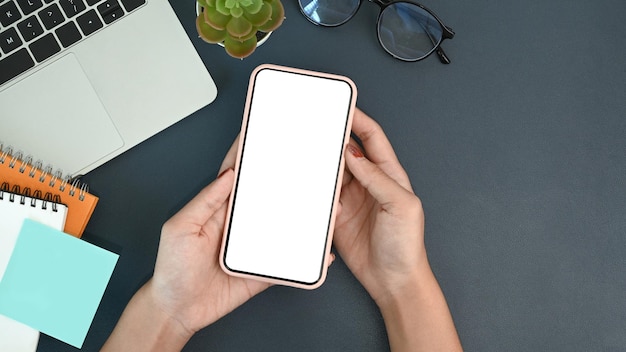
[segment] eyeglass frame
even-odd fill
[[[452,39],[456,33],[450,27],[446,26],[443,22],[433,11],[421,4],[413,0],[394,0],[390,1],[380,0],[368,0],[368,1],[376,4],[381,8],[376,22],[377,36],[379,43],[388,54],[399,60],[407,62],[413,62],[420,61],[430,56],[434,52],[436,52],[442,64],[450,64],[450,60],[441,47],[442,42],[446,39]],[[442,29],[442,37],[438,44],[432,48],[428,54],[416,59],[407,59],[399,57],[387,50],[380,37],[380,23],[381,17],[385,9],[390,6],[399,3],[406,3],[417,6],[429,14],[438,22]],[[314,21],[305,13],[303,7],[299,4],[300,11],[305,18],[310,22],[321,27],[338,27],[348,22],[355,16],[364,0],[360,0],[357,8],[350,17],[339,23],[331,25],[322,24]]]

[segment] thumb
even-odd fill
[[[360,149],[352,144],[348,144],[346,148],[346,164],[353,176],[374,198],[384,209],[388,210],[397,204],[402,204],[404,200],[413,195],[400,185],[375,164],[368,160]]]
[[[210,185],[206,187],[176,214],[167,222],[175,222],[179,220],[200,225],[204,224],[212,217],[214,213],[218,211],[228,199],[233,186],[234,178],[233,170],[229,168],[222,172]]]

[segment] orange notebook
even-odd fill
[[[43,167],[40,161],[33,163],[31,157],[22,158],[22,152],[13,154],[10,147],[3,148],[0,143],[0,184],[11,189],[16,187],[33,195],[43,194],[47,197],[51,196],[57,201],[60,196],[60,203],[67,205],[68,209],[64,232],[79,238],[81,237],[98,201],[98,197],[89,193],[87,185],[71,178],[62,176],[61,171],[52,172],[52,166]]]

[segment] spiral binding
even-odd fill
[[[0,200],[4,200],[6,194],[8,197],[8,201],[14,203],[16,202],[16,196],[21,205],[26,205],[27,198],[30,199],[30,207],[36,207],[38,201],[41,201],[41,206],[43,210],[47,210],[48,204],[50,202],[53,213],[58,211],[58,206],[61,202],[61,196],[47,192],[43,195],[41,191],[37,190],[31,193],[31,189],[27,187],[22,189],[17,185],[10,187],[7,182],[3,182],[0,186]]]
[[[18,171],[23,174],[27,173],[28,176],[34,179],[37,178],[39,182],[43,183],[48,182],[49,187],[54,187],[58,184],[58,189],[63,193],[68,187],[68,194],[73,197],[78,193],[78,199],[82,201],[85,199],[85,195],[89,192],[88,184],[80,182],[79,177],[72,177],[68,175],[64,176],[62,170],[58,169],[53,172],[52,164],[44,166],[43,161],[39,160],[33,162],[33,158],[30,154],[25,156],[22,151],[13,152],[12,146],[6,146],[0,141],[0,164],[8,163],[8,168],[15,168],[18,162],[22,162]]]

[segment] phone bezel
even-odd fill
[[[263,281],[271,283],[307,289],[313,289],[319,287],[326,279],[328,263],[334,228],[337,208],[341,187],[345,162],[345,147],[349,140],[353,115],[356,107],[356,100],[357,90],[353,81],[344,76],[294,68],[269,64],[265,64],[257,67],[251,74],[240,135],[235,166],[235,175],[233,189],[230,195],[219,260],[221,268],[229,275]],[[287,73],[304,75],[341,81],[347,83],[350,87],[350,100],[344,132],[343,148],[340,152],[340,159],[335,180],[335,187],[332,206],[329,216],[329,221],[322,260],[320,267],[320,274],[314,282],[304,282],[290,279],[271,276],[260,273],[246,272],[227,267],[226,260],[230,235],[230,228],[233,218],[233,208],[236,200],[237,188],[239,180],[239,172],[245,146],[248,122],[257,76],[262,70],[274,70]]]

